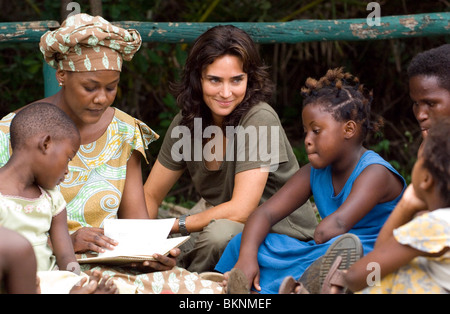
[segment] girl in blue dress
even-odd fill
[[[322,256],[336,239],[346,233],[351,233],[359,237],[365,255],[372,250],[379,231],[401,197],[406,185],[400,174],[387,162],[376,153],[365,148],[363,144],[369,131],[376,131],[381,124],[381,121],[371,121],[371,94],[365,90],[356,78],[339,68],[328,71],[326,75],[319,80],[308,78],[302,91],[304,98],[302,118],[305,135],[305,147],[310,163],[303,167],[271,198],[260,206],[247,220],[243,233],[238,235],[230,242],[216,267],[217,272],[225,273],[236,268],[256,293],[277,293],[284,278],[290,276],[298,279],[311,264]],[[316,228],[313,241],[304,242],[280,234],[270,233],[271,227],[313,196],[322,219]]]

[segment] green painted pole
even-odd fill
[[[33,22],[16,22],[0,23],[0,43],[10,43],[31,42],[38,43],[42,35],[49,30],[55,29],[60,26],[59,22],[55,21],[35,21]]]
[[[57,93],[61,88],[58,84],[58,82],[55,75],[57,70],[49,66],[44,60],[43,65],[44,89],[44,93],[45,97],[48,97],[53,95]]]
[[[239,22],[219,23],[161,23],[128,21],[118,22],[113,22],[113,24],[127,28],[134,28],[140,32],[144,42],[191,43],[202,33],[213,26],[221,24],[232,24],[243,29],[249,33],[256,42],[264,44],[279,43],[292,43],[318,41],[344,41],[367,40],[380,40],[396,38],[424,37],[446,35],[450,35],[450,12],[442,12],[397,16],[382,16],[380,26],[368,26],[366,18],[356,19],[330,20],[297,20],[286,22],[262,23]],[[40,37],[49,29],[58,27],[58,21],[42,21],[36,22],[0,23],[0,43],[5,42],[39,42]]]
[[[231,24],[248,32],[256,42],[263,44],[308,42],[319,41],[345,41],[378,40],[397,38],[426,37],[450,34],[450,12],[433,13],[399,16],[391,16],[381,17],[380,26],[369,26],[366,19],[328,20],[297,20],[280,23],[239,23],[235,22],[225,23],[159,23],[137,22],[117,22],[113,24],[127,28],[134,28],[139,31],[145,42],[191,43],[206,30],[216,25]]]

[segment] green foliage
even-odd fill
[[[186,208],[190,209],[196,205],[196,202],[189,200],[186,199],[182,196],[178,198],[176,196],[172,195],[173,196],[169,196],[164,199],[164,202],[171,204],[176,204],[185,208]],[[162,207],[165,209],[169,209],[166,207],[166,208]]]
[[[34,100],[43,96],[44,88],[44,83],[42,79],[42,61],[40,53],[28,53],[36,49],[35,45],[29,44],[24,44],[20,46],[16,45],[6,45],[0,46],[0,88],[1,94],[0,109],[0,113],[2,117],[6,114]]]
[[[412,151],[417,151],[417,144],[409,131],[405,131],[405,140],[401,148],[401,153],[396,154],[392,154],[391,149],[398,149],[397,145],[396,145],[389,140],[384,138],[384,134],[380,132],[376,134],[373,144],[368,147],[381,155],[385,157],[385,158],[405,179],[408,184],[411,182],[411,170],[417,158],[413,155]],[[392,158],[398,158],[403,155],[409,156],[407,160],[403,163],[396,159],[391,159],[385,156],[395,156]]]
[[[293,147],[293,151],[298,161],[300,166],[307,164],[309,162],[306,151],[304,145],[300,145],[302,146],[295,146]]]

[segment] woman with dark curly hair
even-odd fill
[[[156,218],[158,209],[164,198],[187,168],[196,190],[202,198],[202,205],[191,210],[189,215],[184,215],[177,219],[171,233],[191,234],[191,240],[182,247],[182,256],[178,259],[181,266],[191,271],[200,272],[213,270],[229,240],[242,231],[245,222],[258,205],[271,197],[299,168],[297,161],[276,112],[267,102],[272,95],[273,87],[266,67],[261,60],[256,46],[248,34],[242,30],[230,25],[221,25],[209,29],[195,41],[186,62],[181,81],[174,88],[181,111],[173,120],[167,132],[160,152],[145,185],[146,202],[150,217]],[[312,206],[308,202],[273,228],[274,232],[290,235],[301,240],[310,240],[317,222]]]

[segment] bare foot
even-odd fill
[[[227,273],[224,273],[224,277],[222,283],[221,281],[221,285],[223,288],[223,293],[226,294],[228,293],[227,289],[229,277],[229,272],[225,272]]]
[[[102,276],[100,271],[94,270],[89,278],[89,284],[84,284],[87,282],[87,278],[82,278],[80,282],[71,289],[70,294],[118,294],[119,292],[117,287],[109,276]]]

